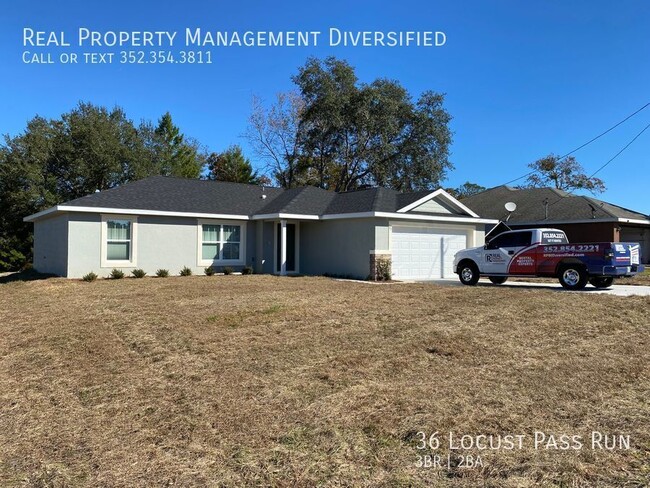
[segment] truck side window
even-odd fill
[[[491,240],[488,244],[488,249],[492,249],[514,247],[526,247],[531,245],[532,237],[532,231],[523,231],[521,232],[517,232],[502,234]]]

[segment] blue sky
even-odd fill
[[[645,0],[605,1],[410,1],[326,1],[170,2],[78,2],[66,1],[17,2],[3,12],[0,22],[1,101],[0,132],[17,135],[35,114],[56,118],[82,100],[109,106],[121,105],[132,120],[155,119],[168,110],[182,130],[216,152],[238,142],[252,156],[242,136],[250,113],[252,94],[271,101],[275,93],[292,89],[290,78],[308,57],[333,55],[350,61],[362,82],[381,77],[399,80],[414,96],[427,89],[447,93],[446,106],[453,117],[454,140],[451,159],[455,166],[443,186],[457,186],[468,180],[488,187],[501,184],[527,172],[526,164],[550,153],[563,154],[592,138],[650,101],[650,3]],[[251,48],[213,48],[213,65],[39,65],[22,63],[22,28],[66,32],[73,41],[80,26],[98,30],[179,30],[194,26],[209,30],[326,30],[330,27],[351,30],[441,30],[447,34],[447,44],[439,48],[328,47],[324,41],[319,47]],[[650,166],[650,129],[599,175],[609,187],[602,199],[650,214],[647,183]],[[575,155],[589,173],[598,169],[650,122],[650,107]]]

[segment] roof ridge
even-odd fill
[[[188,181],[196,181],[210,183],[214,183],[234,185],[241,185],[249,187],[255,187],[268,189],[281,190],[285,191],[287,189],[280,187],[267,185],[263,185],[252,183],[248,183],[236,182],[220,180],[214,180],[206,178],[198,177],[200,178],[190,178],[171,175],[153,175],[137,180],[131,181],[130,184],[135,182],[153,178],[162,178],[179,180]]]
[[[574,195],[575,197],[579,197],[585,200],[592,206],[596,205],[598,208],[611,217],[613,217],[617,218],[617,216],[612,213],[604,208],[604,204],[607,202],[596,200],[598,199],[592,199],[592,198],[585,195]]]
[[[600,204],[607,205],[621,209],[628,212],[649,217],[649,216],[635,210],[630,209],[626,207],[597,199],[597,198],[586,196],[582,196],[590,201],[597,202]],[[599,207],[611,216],[616,218],[620,218],[615,214],[608,210],[606,210],[604,206]]]
[[[375,187],[375,193],[374,193],[370,208],[374,211],[376,208],[377,199],[382,187]]]

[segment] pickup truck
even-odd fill
[[[616,277],[631,276],[643,271],[643,267],[640,263],[640,247],[639,243],[615,242],[581,243],[571,244],[562,230],[547,228],[537,229],[511,230],[501,233],[489,240],[485,246],[467,249],[457,252],[454,259],[454,271],[464,285],[475,285],[481,276],[487,277],[495,284],[502,284],[510,277],[557,277],[564,288],[571,290],[579,290],[585,287],[588,282],[596,288],[608,288]]]

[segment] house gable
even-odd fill
[[[447,214],[451,216],[478,217],[478,215],[444,190],[440,189],[426,195],[419,199],[397,210],[398,213],[415,213],[438,214]]]
[[[414,208],[409,211],[412,212],[417,212],[442,214],[446,214],[467,215],[463,212],[461,212],[447,204],[441,199],[437,198],[433,198]]]

